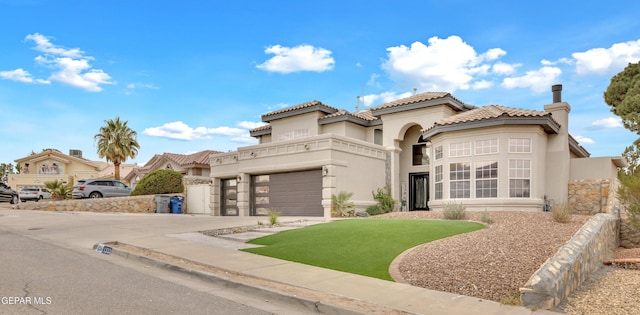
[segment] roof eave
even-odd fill
[[[418,102],[414,103],[401,105],[390,107],[375,109],[371,110],[372,115],[378,116],[400,112],[413,110],[428,107],[440,105],[446,105],[457,111],[465,111],[470,109],[470,107],[459,101],[450,95],[447,95],[442,97]]]
[[[331,114],[337,112],[338,110],[323,104],[317,104],[302,108],[294,109],[287,111],[280,112],[273,114],[270,113],[262,115],[262,122],[268,122],[279,119],[295,116],[308,113],[317,112],[317,111],[322,112],[326,114]]]
[[[447,132],[489,127],[512,125],[538,125],[542,127],[547,134],[557,134],[560,127],[558,123],[549,116],[543,116],[539,117],[500,117],[496,118],[472,121],[443,125],[437,125],[423,132],[422,137],[425,141],[438,134]]]

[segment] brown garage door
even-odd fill
[[[322,205],[322,181],[321,170],[313,170],[309,171],[304,171],[253,176],[252,178],[253,198],[253,215],[265,215],[269,208],[276,210],[283,216],[324,216],[324,211]]]

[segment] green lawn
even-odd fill
[[[319,224],[299,229],[285,231],[250,241],[253,244],[265,245],[265,247],[245,249],[243,251],[326,268],[388,280],[392,280],[388,272],[389,266],[393,259],[405,250],[420,244],[463,233],[483,229],[483,224],[465,221],[398,219],[351,219]]]

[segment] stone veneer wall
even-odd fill
[[[609,213],[598,213],[576,233],[569,242],[562,247],[555,256],[547,260],[534,274],[520,291],[522,305],[527,307],[536,308],[551,309],[565,299],[587,279],[590,274],[602,266],[602,262],[608,257],[610,251],[618,247],[619,220],[617,215]]]
[[[155,195],[146,195],[142,196],[117,197],[109,198],[76,199],[68,200],[57,200],[33,202],[19,203],[16,208],[20,209],[33,210],[58,211],[80,211],[103,212],[138,213],[156,213],[156,206]]]
[[[611,181],[608,179],[592,179],[588,180],[573,180],[568,183],[568,202],[573,213],[589,215],[607,212],[606,209],[611,209],[613,204],[615,201],[615,187],[611,187]]]

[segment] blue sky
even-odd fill
[[[0,162],[8,163],[48,147],[67,153],[69,149],[80,149],[87,159],[98,160],[93,137],[105,120],[121,116],[137,133],[141,147],[138,157],[127,162],[143,164],[155,154],[166,152],[186,154],[208,149],[226,151],[257,143],[249,135],[248,130],[260,125],[260,114],[313,100],[353,112],[357,96],[364,95],[363,109],[418,92],[446,91],[467,104],[479,106],[492,104],[538,110],[552,101],[551,84],[564,84],[563,99],[571,105],[569,132],[594,156],[617,156],[638,137],[625,129],[602,99],[611,78],[629,63],[640,61],[640,2],[634,1],[294,1],[90,1],[0,0]]]

